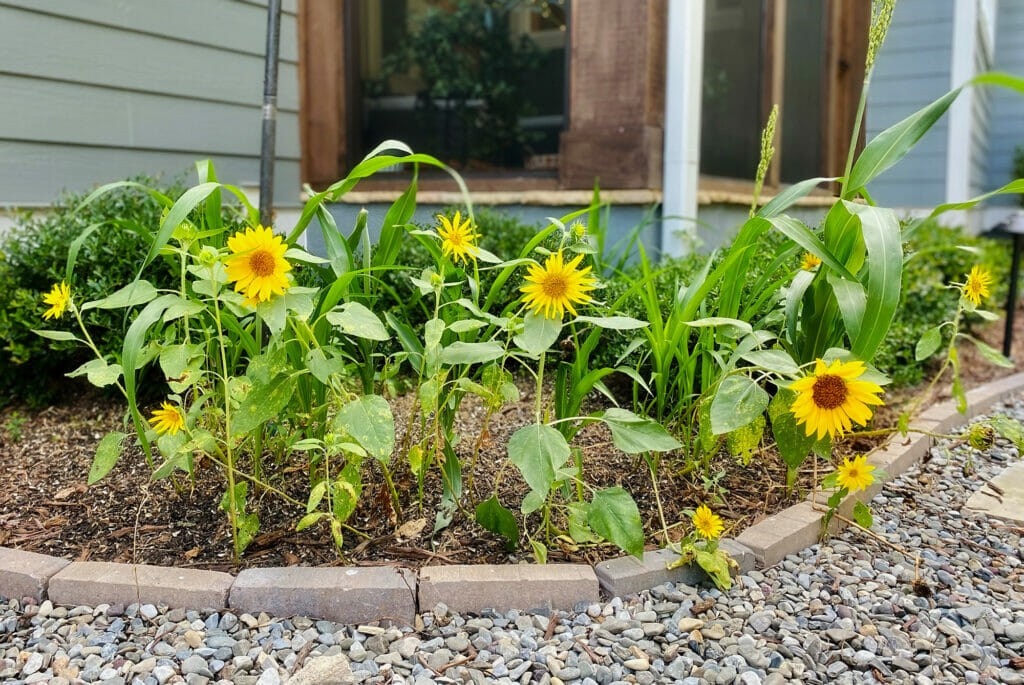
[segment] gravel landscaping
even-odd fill
[[[747,573],[728,593],[682,585],[657,587],[636,597],[578,607],[576,612],[525,611],[469,617],[454,615],[443,606],[425,607],[416,627],[343,626],[313,619],[208,613],[142,605],[67,608],[8,601],[0,614],[0,680],[7,683],[77,681],[145,684],[226,682],[267,685],[282,682],[305,666],[294,682],[317,682],[347,657],[356,682],[654,683],[777,685],[785,683],[1024,683],[1024,572],[1020,529],[962,508],[968,497],[1018,457],[1015,447],[1000,438],[984,454],[957,442],[934,447],[925,463],[888,483],[874,502],[875,532],[921,556],[920,583],[915,583],[915,559],[850,530],[822,545],[816,545],[766,571]],[[1018,399],[1000,410],[1024,422],[1024,401]]]

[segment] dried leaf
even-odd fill
[[[406,522],[398,528],[397,535],[400,540],[409,540],[417,538],[421,534],[427,523],[426,517]]]
[[[201,550],[198,546],[197,546],[183,553],[186,559],[192,559],[198,556]]]

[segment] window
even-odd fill
[[[349,19],[348,37],[360,41],[348,73],[358,85],[354,96],[359,101],[351,120],[352,153],[356,159],[385,139],[396,138],[408,143],[413,149],[434,155],[466,173],[519,169],[556,174],[559,136],[566,123],[566,12],[562,0],[360,0],[354,4],[356,17]]]
[[[871,4],[815,0],[706,0],[701,149],[701,174],[752,180],[760,153],[760,132],[774,103],[780,104],[780,119],[776,134],[776,154],[768,181],[770,185],[824,175],[839,175],[835,160],[845,157],[855,101],[847,95],[855,88],[858,92],[864,73],[850,66],[863,63],[863,54],[840,54],[841,50],[857,52],[866,31],[862,9]],[[840,40],[844,36],[855,36],[854,40]]]

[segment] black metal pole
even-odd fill
[[[1013,245],[1009,291],[1006,306],[1006,314],[1003,347],[1003,355],[1011,358],[1011,353],[1014,322],[1014,316],[1017,300],[1017,289],[1019,273],[1019,265],[1021,249],[1021,235],[1013,232]]]
[[[261,146],[260,181],[260,224],[268,227],[272,224],[273,208],[272,196],[273,192],[277,102],[278,64],[281,4],[280,0],[269,0],[267,29]]]

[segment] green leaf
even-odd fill
[[[711,426],[713,434],[719,435],[733,431],[750,423],[767,408],[770,399],[768,394],[750,378],[744,375],[733,375],[727,377],[721,384],[711,404],[710,413]]]
[[[508,458],[519,470],[532,491],[545,498],[555,478],[556,470],[564,465],[569,459],[570,449],[563,435],[553,427],[543,424],[533,424],[517,430],[509,440],[507,447]]]
[[[677,440],[661,425],[649,418],[639,416],[627,410],[613,407],[606,410],[601,417],[610,428],[615,447],[628,454],[638,454],[650,451],[663,452],[680,449],[683,445]]]
[[[362,485],[358,461],[350,461],[343,469],[331,487],[332,497],[332,512],[336,520],[342,522],[348,519],[355,510],[362,492]]]
[[[839,179],[835,177],[817,177],[798,182],[788,187],[777,195],[757,212],[756,216],[763,218],[771,218],[781,213],[818,187],[821,183],[830,183]]]
[[[483,321],[472,319],[463,319],[451,323],[448,327],[448,329],[457,334],[459,334],[479,329],[487,326],[488,324]]]
[[[900,300],[903,263],[902,241],[899,222],[892,210],[843,201],[844,205],[849,212],[859,218],[864,242],[867,249],[866,278],[865,288],[866,294],[864,319],[852,342],[851,351],[866,361],[872,359],[879,345],[887,335]]]
[[[514,337],[514,343],[532,357],[538,357],[556,342],[561,332],[562,326],[561,320],[549,319],[532,311],[526,314],[522,332]]]
[[[726,447],[733,456],[741,459],[744,466],[749,465],[754,452],[760,445],[766,423],[763,415],[759,415],[750,423],[726,434]]]
[[[969,338],[974,343],[982,357],[991,363],[1004,368],[1014,368],[1014,363],[998,351],[985,343],[971,336],[964,336]]]
[[[772,349],[774,350],[756,350],[744,353],[741,357],[757,366],[776,373],[787,375],[799,374],[799,368],[790,355],[782,350]]]
[[[635,557],[643,558],[644,536],[641,518],[636,503],[628,492],[621,487],[615,486],[598,491],[594,494],[588,514],[587,521],[594,532]]]
[[[928,359],[940,348],[942,342],[941,325],[926,330],[916,344],[915,349],[915,360],[920,361]]]
[[[477,506],[475,512],[476,520],[482,527],[507,539],[505,546],[506,550],[511,551],[515,549],[519,538],[519,528],[513,513],[501,505],[496,496],[492,495],[492,497]]]
[[[393,415],[390,406],[386,400],[378,395],[365,395],[343,406],[334,419],[335,430],[343,431],[353,438],[366,452],[385,465],[389,464],[395,445],[395,428]]]
[[[862,501],[857,501],[854,506],[853,513],[854,519],[859,526],[866,529],[870,529],[873,523],[873,518],[870,509]]]
[[[724,591],[731,587],[732,581],[729,569],[735,564],[723,549],[717,549],[712,552],[702,549],[695,549],[695,561],[707,574],[717,588]]]
[[[807,436],[804,425],[798,425],[796,419],[791,410],[792,404],[796,397],[796,393],[788,388],[780,388],[769,405],[768,412],[772,427],[772,433],[781,458],[792,471],[800,467],[812,449],[815,439],[814,434]]]
[[[996,414],[988,419],[989,425],[1002,437],[1014,443],[1021,454],[1024,454],[1024,426],[1019,422],[1003,414]]]
[[[71,377],[78,377],[82,375],[86,375],[89,382],[98,387],[105,387],[114,384],[122,374],[122,367],[118,364],[107,364],[106,360],[98,359],[93,359],[83,364],[73,371],[65,375]]]
[[[343,359],[333,356],[327,357],[323,348],[316,347],[309,350],[306,354],[305,361],[306,366],[314,377],[321,383],[327,385],[333,375],[340,374],[344,371],[345,363]]]
[[[752,333],[752,328],[750,324],[742,320],[725,317],[708,317],[689,321],[682,322],[684,325],[692,327],[709,327],[728,326],[736,328],[741,334],[748,334]]]
[[[82,312],[93,308],[106,309],[112,309],[123,308],[148,303],[157,297],[158,293],[155,287],[146,280],[136,280],[119,289],[107,297],[99,300],[85,303],[81,306]]]
[[[490,341],[477,343],[457,341],[441,349],[440,361],[445,364],[453,365],[458,364],[470,364],[487,362],[502,357],[505,353],[503,346],[496,342]]]
[[[294,377],[281,375],[266,385],[255,383],[240,405],[238,409],[232,412],[232,424],[231,428],[233,436],[238,437],[249,433],[268,421],[277,417],[289,402],[294,392],[296,385]]]
[[[79,340],[71,332],[61,331],[38,329],[32,329],[32,332],[44,338],[57,341],[72,341]]]
[[[202,345],[196,344],[181,344],[164,347],[160,350],[159,363],[162,371],[167,378],[180,378],[191,367],[194,360],[202,360],[204,353]]]
[[[321,480],[311,489],[306,506],[307,512],[312,512],[316,510],[326,493],[328,482],[325,480]]]
[[[521,514],[527,515],[536,511],[544,505],[547,496],[547,492],[531,491],[524,497],[520,507]]]
[[[643,328],[649,326],[649,323],[638,319],[626,316],[608,316],[602,317],[578,316],[575,320],[590,323],[597,327],[614,330],[633,330]]]
[[[326,319],[333,325],[339,327],[344,334],[377,341],[384,341],[389,339],[390,335],[384,325],[376,315],[364,305],[358,302],[345,302],[327,314]]]
[[[122,452],[121,446],[123,441],[127,436],[126,432],[110,431],[98,444],[95,456],[88,475],[87,484],[91,485],[105,477],[115,465]]]
[[[935,101],[877,135],[862,151],[852,169],[846,187],[848,195],[867,185],[874,178],[895,164],[907,154],[920,139],[945,112],[960,93],[961,87],[947,93]]]
[[[325,512],[312,512],[304,516],[298,523],[295,529],[297,532],[309,527],[314,524],[322,518],[327,515]]]

